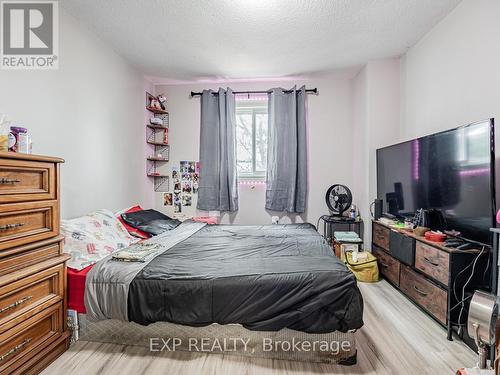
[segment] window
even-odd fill
[[[267,100],[238,100],[236,103],[236,141],[237,167],[239,178],[243,180],[248,179],[264,179],[266,174],[267,158],[268,120],[268,109]]]

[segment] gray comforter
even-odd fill
[[[129,281],[122,285],[110,274],[129,264],[108,260],[107,267],[95,267],[88,276],[87,285],[91,284],[91,297],[86,290],[86,306],[91,315],[96,309],[101,312],[93,318],[120,318],[142,324],[164,321],[193,326],[201,326],[217,323],[221,324],[238,323],[249,329],[276,331],[285,327],[309,333],[320,333],[358,329],[363,325],[363,302],[354,276],[334,255],[324,239],[319,235],[311,224],[252,226],[235,226],[225,225],[193,227],[193,222],[181,224],[178,230],[191,226],[182,240],[171,240],[177,233],[163,235],[161,240],[170,243],[161,253],[138,270],[122,273],[128,275]],[[117,306],[110,306],[109,301],[113,301],[113,286],[101,287],[107,278],[119,286],[119,294],[129,296]]]

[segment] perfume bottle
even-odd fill
[[[349,214],[350,218],[355,219],[357,215],[356,214],[356,209],[354,205],[352,205],[350,209],[350,210]]]

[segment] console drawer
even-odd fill
[[[42,201],[40,202],[31,202],[25,203],[0,205],[0,250],[49,238],[55,236],[59,233],[59,224],[58,201]]]
[[[449,274],[449,254],[446,252],[421,242],[417,240],[415,259],[415,267],[427,275],[444,285],[448,286],[449,282],[448,278]]]
[[[33,315],[39,310],[63,299],[65,271],[63,263],[59,265],[49,268],[7,284],[0,287],[0,334],[4,332],[13,325]]]
[[[374,223],[372,232],[373,240],[372,240],[374,244],[387,251],[390,251],[390,229],[378,224]]]
[[[53,305],[28,319],[21,322],[16,326],[0,335],[0,373],[10,373],[53,342],[59,337],[63,335],[63,302]]]
[[[447,292],[414,271],[409,266],[402,265],[401,267],[400,288],[406,295],[427,311],[443,324],[446,324],[447,318]]]
[[[377,258],[380,273],[392,283],[398,287],[400,283],[400,262],[395,259],[382,250],[376,247],[375,246],[372,250],[373,255]]]
[[[57,171],[55,163],[34,161],[5,159],[0,159],[0,203],[4,203],[41,200],[52,200],[57,198],[57,186],[56,175]]]
[[[405,235],[397,231],[391,230],[390,233],[390,238],[391,254],[402,263],[409,265],[413,265],[415,258],[415,239]]]

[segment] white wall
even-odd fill
[[[368,161],[368,199],[371,203],[377,194],[376,183],[376,149],[396,143],[400,141],[400,58],[372,61],[366,65],[367,75],[367,137],[368,139],[367,150],[369,156]]]
[[[351,162],[353,139],[351,112],[352,90],[351,79],[359,69],[351,69],[327,75],[321,75],[302,80],[290,81],[251,82],[247,83],[233,82],[218,84],[193,84],[156,86],[156,93],[166,93],[170,115],[169,141],[171,146],[171,163],[164,168],[170,174],[172,165],[178,165],[180,160],[199,160],[200,98],[189,98],[190,91],[199,91],[206,89],[230,86],[233,90],[266,90],[273,87],[291,88],[295,83],[299,86],[304,84],[309,88],[318,87],[319,96],[308,95],[308,137],[309,143],[308,158],[309,190],[307,206],[307,212],[299,217],[293,215],[282,218],[281,222],[308,221],[315,224],[320,216],[329,213],[324,200],[327,188],[336,182],[352,186],[353,182],[352,164]],[[265,201],[265,185],[240,185],[240,207],[236,214],[222,216],[222,222],[227,223],[249,224],[270,223],[275,212],[268,212],[264,209]],[[161,194],[156,195],[156,207],[168,213],[173,214],[172,207],[163,207]],[[182,206],[185,215],[206,215],[206,212],[195,212],[195,200],[191,209]],[[357,205],[357,197],[353,197]]]
[[[27,127],[32,135],[34,153],[62,157],[67,161],[62,166],[61,192],[63,217],[73,217],[99,208],[120,209],[137,202],[150,207],[153,200],[152,185],[145,176],[145,131],[144,90],[152,88],[141,75],[95,36],[82,27],[75,19],[60,9],[60,69],[52,71],[14,71],[0,70],[0,112],[6,113],[20,126]]]
[[[380,147],[495,116],[500,124],[500,79],[498,38],[500,34],[500,24],[496,21],[500,10],[500,2],[496,0],[464,0],[400,59],[391,59],[369,62],[353,80],[353,112],[354,142],[363,145],[353,159],[354,181],[354,190],[360,198],[360,208],[365,220],[369,218],[368,205],[376,196],[376,159],[375,150]],[[366,227],[365,243],[370,240],[370,228]],[[500,155],[500,139],[497,134],[497,154]]]
[[[367,131],[368,127],[368,108],[367,71],[366,67],[363,67],[359,73],[352,79],[352,116],[353,138],[352,147],[354,151],[352,155],[352,161],[353,183],[352,190],[353,196],[356,196],[358,201],[358,207],[361,216],[364,220],[364,226],[363,230],[365,244],[369,237],[370,226],[369,219],[369,195],[367,187],[369,186],[368,169],[369,156],[368,149],[369,139]]]
[[[500,0],[463,0],[454,10],[437,25],[420,41],[410,49],[402,61],[403,100],[402,107],[402,129],[404,138],[412,138],[495,116],[500,125],[500,50],[499,46],[500,34],[500,24],[497,19],[500,14]]]
[[[400,138],[400,58],[370,61],[353,80],[353,108],[353,122],[354,140],[353,147],[356,151],[353,156],[354,191],[359,200],[359,209],[365,222],[364,239],[366,245],[371,241],[370,204],[377,196],[376,175],[376,149],[398,142]]]
[[[369,218],[368,206],[376,196],[376,148],[495,116],[500,124],[500,79],[498,38],[500,34],[500,24],[496,21],[500,10],[500,2],[496,0],[464,0],[400,59],[391,59],[369,62],[353,80],[353,113],[354,143],[362,145],[353,159],[354,181],[354,191],[360,198],[360,209],[365,220]],[[366,227],[365,244],[370,240],[370,228]],[[500,139],[497,134],[497,154],[500,155]]]
[[[489,118],[494,117],[496,121],[496,166],[500,166],[500,70],[499,66],[500,56],[499,42],[500,38],[500,24],[497,19],[500,12],[500,0],[463,0],[454,10],[437,25],[418,43],[408,51],[402,60],[402,131],[404,138],[413,138]],[[500,173],[496,173],[497,187],[500,183]],[[497,188],[497,203],[499,200],[500,190]]]

